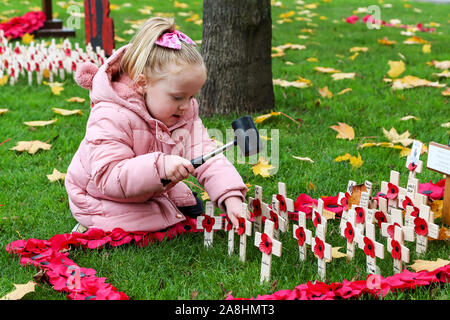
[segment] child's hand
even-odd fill
[[[178,182],[188,178],[190,174],[194,173],[194,168],[192,164],[189,160],[176,155],[166,155],[164,159],[165,171],[167,179],[171,180],[171,185]]]
[[[241,215],[242,207],[242,202],[241,198],[237,197],[230,197],[225,200],[225,204],[227,212],[227,214],[233,225],[236,229],[239,227],[238,219]]]

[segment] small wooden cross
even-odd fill
[[[419,214],[414,220],[414,229],[416,233],[417,242],[416,243],[416,252],[420,254],[421,253],[425,253],[427,250],[428,241],[428,237],[435,239],[437,239],[439,234],[439,226],[434,223],[434,213],[430,211],[430,207],[425,205],[421,205],[419,209],[420,209]]]
[[[316,235],[311,241],[311,248],[313,252],[318,259],[318,272],[321,279],[325,281],[326,273],[326,262],[332,260],[332,249],[330,244],[326,243],[326,229],[323,224],[319,224],[316,228]]]
[[[242,205],[242,209],[241,216],[239,220],[239,227],[237,231],[238,235],[240,236],[239,249],[240,260],[245,263],[246,258],[247,236],[251,236],[252,230],[252,226],[251,222],[247,220],[248,207],[247,204],[243,203]]]
[[[345,221],[340,227],[340,234],[347,239],[347,260],[353,259],[355,251],[355,244],[359,241],[362,236],[362,230],[358,227],[355,220],[356,216],[356,213],[354,209],[352,209],[346,213],[345,217]]]
[[[323,213],[324,207],[324,203],[323,199],[318,199],[318,202],[317,209],[313,207],[312,218],[314,226],[314,227],[318,228],[316,227],[321,224],[324,225],[324,231],[326,234],[327,226],[327,220]]]
[[[370,223],[366,223],[366,235],[359,238],[358,245],[360,249],[363,249],[366,256],[367,272],[371,274],[379,274],[379,271],[376,265],[376,257],[384,259],[384,245],[380,243],[376,242],[375,235],[375,228],[374,224]]]
[[[381,235],[388,238],[389,243],[389,238],[393,238],[394,233],[394,229],[397,225],[402,232],[402,240],[413,242],[415,241],[415,237],[414,228],[410,226],[403,224],[403,215],[402,210],[397,209],[393,209],[391,216],[391,221],[387,222],[381,224]]]
[[[393,265],[394,273],[400,273],[403,269],[403,262],[409,263],[409,259],[410,253],[409,249],[404,245],[404,232],[400,226],[394,224],[394,239],[388,237],[387,248],[393,258]]]
[[[311,245],[312,236],[312,232],[306,228],[306,213],[299,211],[298,214],[298,225],[293,224],[293,237],[298,240],[300,261],[301,260],[302,261],[306,260],[307,255],[307,251],[306,244]]]
[[[406,168],[408,168],[409,172],[409,178],[415,178],[417,172],[418,173],[422,173],[423,163],[420,159],[420,156],[422,148],[422,144],[420,141],[414,140],[413,143],[411,150],[410,155],[408,155],[406,163]]]
[[[233,224],[227,215],[224,220],[225,221],[224,223],[225,227],[224,229],[228,234],[228,255],[232,255],[234,252],[234,236],[235,230]]]
[[[399,187],[399,183],[400,175],[398,171],[390,170],[390,178],[389,182],[382,181],[381,186],[381,192],[387,196],[388,200],[388,205],[387,212],[390,213],[392,209],[396,209],[398,207],[399,195],[401,196],[406,193],[406,189]]]
[[[286,228],[287,224],[284,218],[280,215],[279,210],[280,206],[280,202],[277,200],[275,195],[273,195],[272,200],[272,206],[271,210],[268,206],[263,211],[264,220],[268,219],[273,221],[275,225],[274,228],[274,237],[279,240],[279,233],[280,231],[285,232],[288,230]]]
[[[213,243],[213,236],[214,230],[218,230],[222,229],[222,218],[216,217],[214,215],[214,204],[210,201],[206,202],[205,214],[198,217],[197,220],[197,229],[204,229],[204,243],[205,247],[211,247]]]
[[[262,208],[263,203],[262,198],[262,193],[263,191],[261,186],[255,185],[255,198],[249,197],[248,204],[248,208],[253,214],[254,218],[253,222],[254,232],[260,232],[261,230]]]
[[[278,182],[278,194],[276,195],[276,199],[278,200],[280,204],[278,214],[279,212],[280,216],[285,220],[286,227],[285,225],[285,230],[289,230],[289,212],[294,212],[294,201],[291,199],[287,197],[286,185],[282,182]]]
[[[266,219],[264,227],[264,233],[256,232],[254,239],[254,245],[259,248],[262,253],[262,258],[260,280],[260,285],[265,281],[269,281],[270,279],[272,259],[272,254],[273,254],[279,257],[281,256],[282,243],[279,241],[274,239],[273,235],[274,227],[274,222]]]

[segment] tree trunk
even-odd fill
[[[274,99],[272,78],[271,47],[272,29],[270,0],[203,0],[203,31],[201,51],[207,68],[207,80],[199,95],[200,110],[202,115],[238,113],[248,112],[249,113],[272,109],[274,105]]]

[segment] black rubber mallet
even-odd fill
[[[228,149],[237,145],[241,151],[244,156],[249,156],[254,155],[260,152],[263,147],[260,139],[259,134],[253,121],[252,117],[248,116],[244,116],[232,122],[232,127],[234,131],[235,136],[234,140],[213,151],[209,153],[194,159],[190,161],[195,168],[197,168],[204,163],[209,159],[217,155],[222,153]],[[165,179],[160,180],[164,186],[172,181]]]

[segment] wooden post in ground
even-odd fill
[[[75,37],[75,32],[74,30],[63,27],[62,21],[58,19],[53,19],[52,0],[42,0],[42,10],[46,16],[46,20],[44,23],[43,27],[33,33],[37,37]]]

